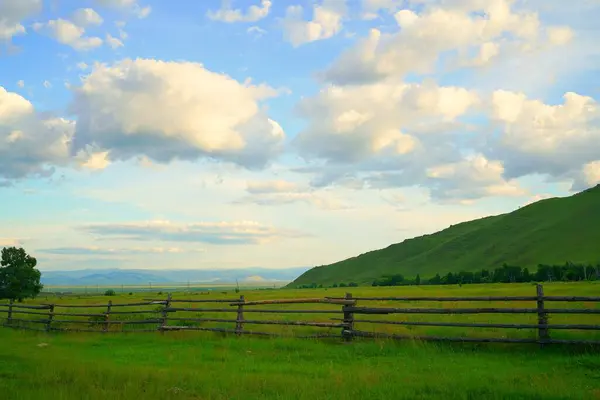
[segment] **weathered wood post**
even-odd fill
[[[7,325],[11,325],[12,323],[12,316],[13,306],[14,300],[10,298],[9,303],[7,318]]]
[[[354,313],[349,311],[349,309],[354,306],[349,304],[345,304],[341,307],[344,314],[343,321],[345,325],[342,329],[342,336],[345,341],[350,341],[353,339],[354,317]],[[352,293],[346,293],[345,298],[347,300],[352,300]]]
[[[548,316],[545,311],[544,300],[544,294],[543,287],[540,283],[536,285],[537,300],[538,322],[538,338],[543,347],[543,342],[549,340],[550,338],[549,332],[547,327],[548,321]]]
[[[235,331],[237,335],[241,335],[243,330],[243,323],[244,319],[243,308],[243,304],[245,301],[245,297],[241,294],[239,301],[237,312],[236,325]]]
[[[166,302],[164,305],[162,312],[162,319],[160,327],[159,325],[159,329],[163,335],[165,331],[168,321],[168,313],[169,313],[168,309],[169,309],[171,305],[172,295],[171,293],[168,293]]]
[[[55,305],[53,304],[51,304],[49,308],[48,317],[48,319],[46,325],[46,332],[50,332],[51,330],[51,324],[54,317],[54,313]]]
[[[105,323],[103,327],[103,332],[105,333],[109,331],[110,323],[110,314],[112,306],[112,302],[113,301],[109,300],[107,305],[107,309],[105,315]]]

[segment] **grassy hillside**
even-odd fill
[[[539,263],[558,264],[566,261],[597,264],[600,260],[600,185],[593,188],[569,197],[548,199],[537,202],[510,213],[476,220],[455,225],[436,233],[406,240],[397,244],[329,265],[313,268],[296,279],[290,286],[315,283],[326,285],[343,282],[369,283],[385,274],[399,273],[411,278],[418,274],[427,278],[439,273],[466,271],[500,267],[504,262],[534,269]]]

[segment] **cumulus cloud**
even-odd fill
[[[22,21],[29,17],[34,15],[42,10],[42,0],[2,0],[0,3],[0,41],[6,41],[17,35],[26,34],[26,28],[22,25]]]
[[[449,199],[462,201],[476,199],[489,196],[523,196],[528,193],[515,181],[505,181],[504,176],[504,167],[500,161],[486,159],[481,153],[454,163],[439,165],[431,167],[426,170],[427,177],[430,181],[429,186],[432,191],[432,197],[443,199]]]
[[[508,177],[518,177],[536,173],[547,174],[556,178],[567,178],[579,172],[585,164],[595,161],[600,153],[600,107],[593,98],[569,92],[564,95],[562,104],[550,105],[538,100],[528,99],[525,94],[506,91],[495,91],[491,100],[491,118],[498,125],[499,135],[493,133],[489,140],[489,152],[493,157],[504,160]]]
[[[220,21],[229,23],[240,22],[255,22],[268,16],[272,3],[270,0],[261,0],[259,5],[251,5],[245,13],[244,13],[242,9],[232,9],[230,0],[223,0],[221,8],[217,11],[209,10],[207,13],[207,17],[212,20]]]
[[[401,9],[394,15],[400,29],[396,33],[386,34],[377,29],[372,29],[369,35],[343,54],[322,76],[326,80],[340,84],[347,84],[372,82],[389,77],[401,78],[410,73],[425,74],[434,72],[439,66],[440,57],[445,54],[449,55],[450,59],[458,57],[454,62],[460,64],[485,65],[496,57],[505,49],[510,52],[521,51],[528,51],[548,42],[555,45],[562,45],[569,41],[572,35],[568,27],[550,27],[550,32],[541,24],[536,13],[512,9],[512,0],[497,0],[489,1],[470,0],[445,2],[443,8],[436,0],[418,13],[409,9]],[[476,53],[473,59],[472,52]]]
[[[101,46],[103,42],[101,38],[84,36],[85,28],[79,26],[68,20],[60,19],[52,20],[45,23],[35,23],[33,26],[34,30],[38,32],[46,35],[56,40],[60,43],[71,47],[76,50],[83,51],[87,51],[95,48]]]
[[[72,19],[74,23],[81,27],[85,27],[93,25],[101,25],[103,22],[103,18],[94,10],[90,8],[83,8],[76,10],[73,14]]]
[[[330,38],[336,35],[342,30],[343,24],[343,20],[347,13],[345,0],[323,0],[321,4],[315,4],[313,7],[312,20],[304,20],[304,11],[303,7],[299,5],[291,6],[287,8],[285,17],[282,21],[285,39],[289,41],[294,47],[311,42]]]
[[[75,98],[71,108],[78,118],[74,147],[74,152],[83,149],[90,144],[102,150],[109,150],[111,159],[125,160],[145,156],[154,161],[165,163],[175,159],[194,160],[203,157],[234,162],[249,168],[261,168],[279,152],[285,135],[280,125],[268,117],[261,107],[261,101],[278,94],[276,90],[265,85],[254,85],[248,82],[242,84],[228,76],[209,71],[200,64],[187,62],[167,62],[145,59],[122,61],[112,66],[98,65],[74,92]]]
[[[133,240],[148,241],[191,242],[198,242],[219,245],[229,245],[262,244],[283,239],[306,237],[305,233],[294,230],[280,229],[270,226],[263,225],[253,221],[227,222],[204,222],[188,224],[180,224],[167,221],[151,221],[149,222],[113,224],[103,224],[87,225],[80,228],[84,231],[101,237],[115,237]]]
[[[69,145],[74,132],[74,122],[38,113],[30,102],[18,94],[10,92],[0,86],[0,180],[10,180],[22,178],[29,176],[47,176],[53,173],[52,166],[68,164],[69,156]]]
[[[454,127],[456,119],[465,113],[479,101],[476,94],[465,89],[454,87],[440,87],[430,82],[423,84],[414,84],[382,82],[377,84],[353,86],[326,86],[317,96],[304,99],[299,106],[299,113],[309,120],[309,126],[296,137],[294,143],[304,157],[320,159],[335,163],[362,162],[375,156],[396,157],[411,154],[420,148],[423,140],[427,140],[426,133],[447,131]]]

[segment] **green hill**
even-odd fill
[[[600,260],[600,185],[585,191],[569,197],[546,199],[521,208],[513,212],[458,224],[436,233],[406,240],[383,249],[369,252],[334,264],[316,267],[304,273],[288,286],[294,286],[313,283],[327,285],[354,282],[361,284],[369,283],[385,274],[402,274],[408,278],[419,274],[426,279],[438,273],[479,270],[483,268],[498,268],[504,263],[535,269],[538,264],[562,264],[566,262],[598,264]]]

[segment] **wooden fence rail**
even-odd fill
[[[238,299],[173,299],[170,294],[164,299],[146,299],[142,302],[117,304],[110,301],[106,304],[53,304],[25,305],[11,301],[7,304],[0,304],[0,314],[7,314],[4,326],[28,330],[116,333],[123,331],[124,326],[155,326],[151,328],[136,329],[131,332],[207,331],[245,335],[282,336],[282,332],[265,332],[246,329],[246,325],[300,327],[340,329],[339,333],[309,334],[294,334],[295,337],[310,338],[337,337],[347,341],[359,338],[414,339],[432,341],[467,342],[562,344],[600,344],[599,337],[576,339],[555,339],[551,337],[551,330],[600,331],[600,324],[583,324],[549,323],[550,314],[600,314],[600,308],[547,308],[547,302],[600,302],[600,297],[568,296],[545,296],[542,285],[537,285],[535,296],[420,297],[354,297],[349,293],[344,297],[268,300],[247,300],[243,295]],[[400,326],[484,328],[493,329],[531,329],[536,331],[535,337],[523,338],[497,337],[471,337],[412,335],[363,330],[356,328],[363,324]],[[507,314],[537,314],[537,323],[461,322],[399,320],[360,318],[360,315],[391,315],[417,314],[434,315]],[[536,308],[501,308],[497,307],[457,308],[448,307],[426,308],[369,307],[361,303],[374,302],[456,302],[460,301],[483,302],[535,302]],[[341,317],[328,318],[330,322],[320,321],[265,319],[246,318],[248,314],[337,314]],[[342,307],[335,309],[309,309],[261,308],[270,305],[286,306],[299,304],[316,304]],[[219,308],[185,307],[174,307],[173,303],[214,303],[227,306]],[[203,313],[236,313],[234,318],[206,317]],[[198,326],[205,323],[219,323],[230,324],[231,328],[223,327]],[[84,310],[91,308],[104,308],[104,312],[89,313]],[[121,310],[128,307],[150,307],[147,309]],[[68,312],[70,308],[79,309],[84,312]],[[119,318],[128,316],[132,318],[125,320]],[[27,324],[40,324],[33,327]]]

